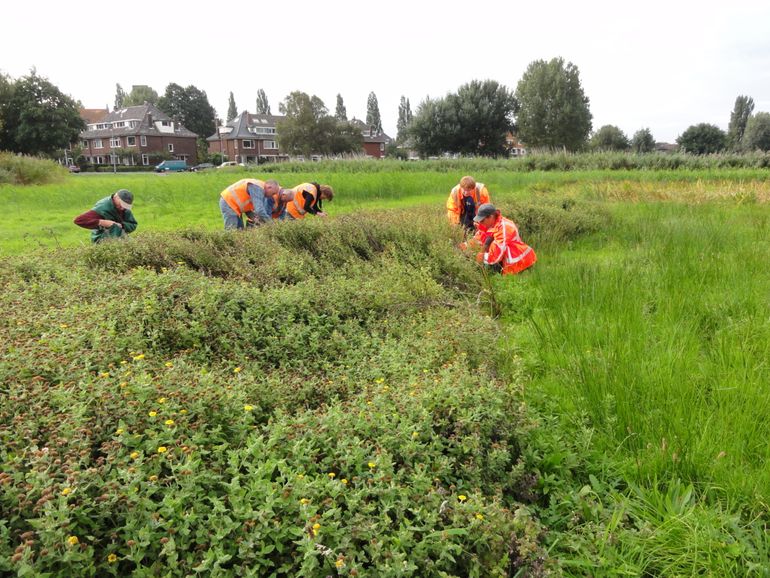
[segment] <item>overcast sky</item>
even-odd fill
[[[672,142],[691,124],[709,122],[726,129],[736,96],[743,94],[754,98],[756,111],[770,111],[770,3],[766,0],[700,1],[653,0],[632,3],[593,0],[465,1],[386,0],[379,3],[354,0],[247,2],[240,0],[201,3],[168,1],[78,2],[15,0],[4,4],[0,25],[0,71],[17,78],[33,68],[88,108],[113,107],[116,82],[128,92],[134,84],[148,84],[161,95],[170,81],[203,89],[220,117],[226,114],[229,91],[233,91],[238,108],[254,112],[257,90],[265,89],[274,114],[286,94],[296,89],[319,96],[333,114],[338,93],[342,94],[349,117],[365,118],[368,92],[377,94],[385,131],[394,137],[400,96],[408,96],[414,113],[425,96],[440,97],[473,79],[493,79],[514,89],[530,62],[560,56],[578,66],[585,94],[589,97],[594,130],[606,124],[618,125],[630,138],[637,129],[648,126],[656,140]]]

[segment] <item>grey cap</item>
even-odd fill
[[[486,203],[479,206],[477,213],[473,220],[478,223],[484,219],[495,214],[497,210],[496,210],[495,206],[490,203]]]
[[[126,209],[131,209],[133,202],[133,194],[129,191],[125,189],[119,189],[116,193],[123,203]]]

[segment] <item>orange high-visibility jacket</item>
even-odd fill
[[[306,192],[313,196],[313,200],[312,205],[317,205],[319,192],[313,184],[309,183],[303,183],[291,189],[294,193],[294,200],[287,203],[287,212],[295,219],[303,219],[306,213],[304,206],[305,202],[305,198],[302,192]]]
[[[451,191],[446,204],[448,218],[451,224],[460,224],[464,207],[462,199],[465,195],[465,192],[458,183]],[[482,204],[490,202],[489,192],[483,183],[476,183],[475,190],[472,190],[470,194],[473,198],[476,210]]]
[[[490,234],[493,240],[487,252],[483,254],[483,263],[490,265],[501,263],[503,274],[515,274],[524,270],[533,265],[537,259],[534,250],[521,240],[516,224],[510,220],[500,216],[490,228],[485,232],[480,231],[479,238]]]
[[[264,181],[255,179],[242,179],[231,185],[221,192],[221,196],[234,212],[240,216],[244,213],[254,211],[254,207],[248,192],[248,184],[254,184],[264,189]]]
[[[273,207],[271,215],[273,219],[279,219],[284,211],[285,207],[287,209],[289,204],[292,204],[292,200],[290,200],[282,203],[280,199],[282,188],[272,196],[273,202]]]

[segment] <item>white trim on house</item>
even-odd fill
[[[254,149],[254,140],[244,139],[242,142],[242,148],[245,149]]]
[[[112,137],[110,140],[110,147],[113,148],[120,148],[121,146],[121,141],[120,137]]]
[[[168,152],[173,153],[174,151],[174,144],[172,143],[168,143],[167,146]]]
[[[150,164],[149,161],[149,155],[147,154],[143,154],[141,155],[142,161],[142,165],[147,166]]]
[[[140,146],[147,146],[147,138],[145,135],[141,135],[140,138]]]
[[[103,148],[103,146],[102,139],[94,139],[92,142],[92,147],[95,149],[99,149]]]
[[[276,141],[270,140],[271,141],[266,140],[264,141],[263,142],[263,148],[266,150],[274,150],[278,149],[278,147]]]
[[[136,145],[136,137],[134,136],[126,136],[126,146],[129,147],[135,147]]]

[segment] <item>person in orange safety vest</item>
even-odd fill
[[[477,183],[472,176],[464,176],[456,186],[451,191],[446,204],[448,220],[453,224],[461,224],[471,233],[474,229],[474,224],[473,220],[477,213],[479,206],[485,203],[490,203],[490,196],[486,186],[482,183]]]
[[[248,226],[255,226],[273,221],[267,206],[266,200],[273,197],[281,191],[280,187],[275,180],[265,181],[247,178],[234,183],[221,192],[219,205],[223,218],[225,230],[244,229],[243,217],[246,217]]]
[[[477,232],[475,238],[484,246],[484,251],[477,255],[477,261],[505,275],[518,273],[532,266],[537,260],[534,250],[522,241],[516,224],[503,216],[492,204],[487,203],[480,206],[474,219],[477,226]]]
[[[322,209],[322,200],[332,201],[334,194],[333,189],[327,185],[322,185],[314,182],[300,184],[292,189],[294,196],[292,201],[287,203],[286,210],[286,219],[303,219],[307,213],[319,216],[326,216]]]

